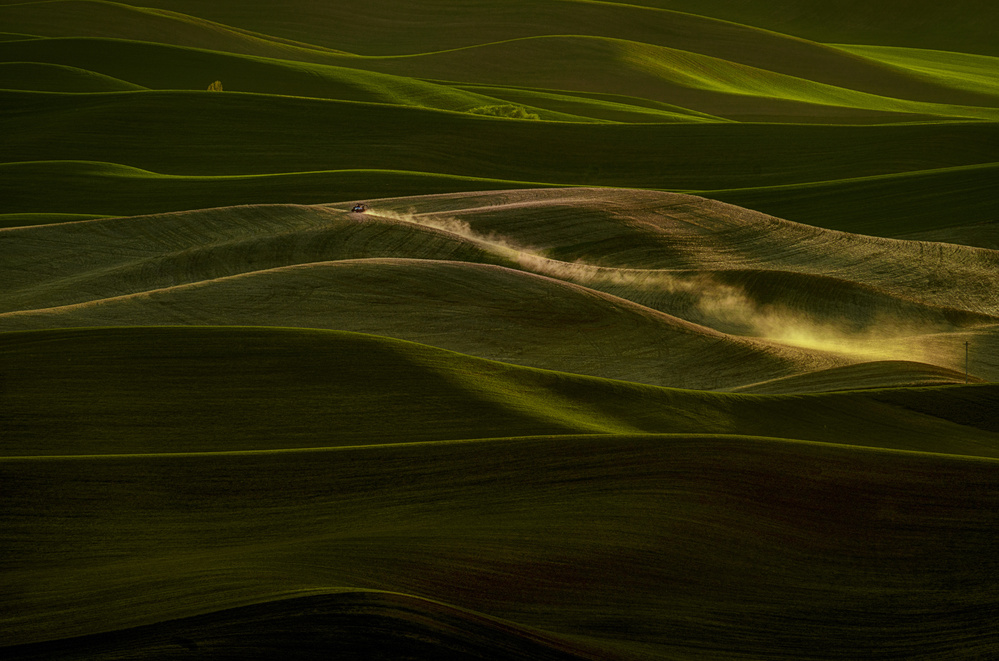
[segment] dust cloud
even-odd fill
[[[421,215],[414,212],[400,212],[389,210],[378,210],[368,209],[363,215],[414,224],[455,234],[469,240],[505,257],[512,258],[521,253],[530,253],[531,249],[525,246],[521,246],[496,233],[483,233],[473,230],[468,222],[453,217],[436,215]]]
[[[872,360],[904,360],[925,362],[932,359],[914,338],[940,331],[885,316],[869,323],[866,330],[843,330],[851,324],[818,321],[799,311],[776,305],[759,305],[741,287],[721,282],[707,274],[673,274],[663,270],[631,269],[604,267],[580,261],[566,262],[545,257],[543,251],[519,244],[499,234],[477,232],[466,221],[438,214],[430,215],[379,209],[365,212],[369,216],[414,224],[455,234],[515,263],[525,271],[596,289],[632,288],[639,291],[670,295],[682,295],[698,313],[700,325],[738,330],[734,334],[759,338],[799,348],[831,352]]]

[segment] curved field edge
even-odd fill
[[[0,229],[45,225],[105,218],[109,216],[101,214],[55,213],[40,213],[29,212],[25,213],[16,213],[0,214]]]
[[[150,89],[205,89],[204,70],[231,81],[231,89],[248,92],[397,103],[465,111],[497,102],[455,87],[464,84],[533,87],[540,91],[574,90],[640,96],[667,103],[676,97],[684,100],[677,105],[737,120],[747,112],[725,98],[734,95],[757,114],[814,122],[816,117],[912,117],[998,119],[997,98],[986,86],[978,93],[935,86],[931,80],[908,78],[903,68],[886,91],[899,94],[901,99],[849,89],[850,79],[838,86],[674,48],[596,36],[555,35],[513,39],[466,48],[402,57],[329,56],[334,66],[312,65],[121,40],[53,39],[0,43],[0,59],[78,65]],[[591,121],[584,97],[577,101],[580,115],[564,114],[529,105],[528,110],[541,119]],[[842,62],[824,63],[827,68],[855,65],[861,58],[840,54]],[[157,61],[153,69],[134,66],[133,61]],[[938,102],[907,100],[912,93]],[[489,65],[503,61],[502,69]],[[547,65],[539,70],[536,61]]]
[[[5,330],[118,325],[231,325],[324,328],[388,335],[513,363],[669,386],[727,389],[858,360],[894,358],[947,366],[951,381],[964,381],[964,342],[972,342],[976,377],[991,378],[988,357],[996,320],[982,313],[994,306],[995,253],[986,250],[880,239],[815,229],[697,197],[633,190],[563,189],[444,195],[372,201],[367,214],[350,214],[349,207],[251,206],[6,230],[0,234],[8,250]],[[80,245],[106,260],[81,259]],[[721,330],[754,338],[720,335]]]
[[[837,48],[865,57],[903,68],[925,79],[939,81],[949,86],[972,90],[998,92],[999,84],[995,72],[999,66],[999,58],[968,53],[935,50],[874,46],[842,45]]]
[[[136,90],[141,90],[146,88],[119,79],[74,66],[34,62],[0,61],[0,89],[12,89],[83,93],[93,93]]]
[[[392,337],[512,364],[662,386],[707,390],[737,390],[763,380],[773,392],[801,392],[882,386],[936,385],[986,381],[993,370],[986,360],[996,329],[952,330],[950,336],[934,331],[928,344],[919,339],[889,341],[864,337],[808,335],[808,326],[786,342],[728,335],[578,284],[487,263],[437,260],[426,256],[420,259],[345,259],[279,267],[68,305],[0,314],[0,331],[66,328],[150,326],[277,326],[359,332]],[[955,347],[966,341],[975,345],[974,375],[960,372]],[[857,362],[872,369],[849,372],[829,368]],[[957,319],[967,316],[959,311],[943,311]],[[928,329],[933,329],[931,317],[923,317]],[[879,298],[874,305],[884,305],[891,298]],[[466,260],[483,256],[471,251]],[[903,360],[882,360],[895,354]]]
[[[916,0],[909,11],[901,14],[890,7],[876,5],[859,7],[849,0],[837,0],[819,7],[796,0],[780,0],[761,7],[731,0],[643,0],[629,4],[579,1],[547,4],[556,6],[538,8],[538,3],[525,0],[518,2],[449,3],[419,10],[400,0],[382,0],[376,3],[352,0],[318,8],[306,0],[289,1],[281,11],[283,21],[277,22],[271,6],[250,6],[229,0],[206,5],[195,0],[146,0],[119,4],[118,14],[135,14],[144,10],[126,5],[157,9],[143,12],[148,17],[157,15],[199,23],[213,21],[243,32],[251,31],[277,41],[345,49],[354,52],[381,52],[390,45],[393,53],[417,52],[515,36],[510,27],[531,29],[533,34],[549,32],[549,25],[571,21],[582,26],[573,31],[594,31],[636,38],[650,27],[661,28],[659,18],[739,31],[780,33],[819,42],[879,44],[999,55],[990,27],[995,21],[995,9],[976,0],[957,0],[946,7],[928,0]],[[374,17],[382,18],[379,31],[331,33],[323,27],[332,24],[366,23]],[[445,38],[410,29],[414,18],[432,21]],[[63,22],[46,15],[41,22],[51,28]],[[502,21],[473,20],[501,15]],[[108,18],[96,14],[98,26]],[[8,0],[2,4],[19,4]]]
[[[554,660],[619,658],[608,651],[534,630],[508,621],[420,597],[384,591],[344,588],[337,590],[301,590],[307,594],[282,595],[253,604],[132,628],[45,642],[1,648],[7,660],[47,659],[52,661],[96,657],[109,654],[137,656],[186,651],[202,654],[225,655],[233,648],[240,649],[241,658],[251,659],[293,656],[297,659],[328,658],[330,654],[367,657],[376,649],[379,654],[416,659],[437,659],[457,654],[466,659],[491,659],[501,649],[506,659]],[[245,648],[249,637],[257,641],[252,650]]]
[[[826,447],[852,452],[910,456],[938,457],[959,461],[999,462],[999,455],[989,456],[901,448],[738,433],[685,432],[607,433],[574,433],[411,441],[368,444],[245,450],[199,450],[179,452],[156,452],[77,454],[52,454],[0,456],[0,462],[12,466],[23,463],[114,461],[168,461],[173,459],[254,458],[281,457],[285,455],[313,455],[317,458],[332,453],[349,453],[365,450],[391,452],[393,448],[426,448],[431,451],[446,451],[449,447],[501,444],[532,444],[549,445],[554,448],[586,439],[593,442],[611,444],[625,439],[660,442],[667,445],[672,442],[724,441],[737,443],[788,444],[817,448]],[[909,398],[912,388],[879,389],[870,393],[876,400],[897,404],[901,408],[919,409],[919,404],[913,405]],[[912,401],[922,403],[926,409],[942,412],[952,404],[950,398],[939,398],[934,386],[926,386]],[[980,420],[984,425],[999,429],[991,420]],[[932,406],[925,402],[929,399],[933,400]]]
[[[85,161],[28,161],[0,163],[4,215],[0,219],[7,226],[14,227],[21,216],[50,214],[57,220],[61,215],[122,216],[238,205],[275,203],[310,204],[376,199],[388,194],[394,197],[447,193],[562,186],[557,183],[507,180],[430,172],[375,169],[358,169],[217,176],[167,175],[113,163]],[[44,192],[55,188],[60,192],[58,198],[46,198]]]
[[[976,165],[779,186],[725,190],[691,191],[696,194],[814,226],[874,236],[894,237],[994,222],[999,208],[995,193],[995,183],[999,177],[999,162]]]
[[[177,13],[135,8],[109,3],[50,2],[6,8],[6,21],[22,31],[47,33],[51,38],[74,35],[160,42],[189,48],[208,47],[233,53],[260,55],[310,62],[330,62],[362,67],[442,55],[455,49],[474,50],[496,43],[535,38],[561,38],[572,33],[576,39],[609,38],[619,43],[640,43],[667,46],[732,66],[748,66],[804,78],[814,77],[825,83],[845,87],[855,86],[885,96],[926,98],[927,89],[942,81],[914,78],[906,68],[882,63],[806,40],[697,15],[608,3],[549,3],[543,8],[523,4],[496,6],[491,11],[505,17],[502,21],[483,21],[490,13],[486,6],[455,6],[434,11],[434,46],[420,44],[422,31],[401,29],[409,21],[380,20],[364,32],[361,49],[384,57],[365,57],[256,34]],[[269,21],[269,28],[284,28],[311,13],[315,24],[368,23],[371,7],[338,7],[321,9],[292,7],[280,22]],[[330,35],[313,26],[308,39],[334,43],[338,49],[352,49],[351,42],[358,37],[346,31]],[[504,59],[509,69],[530,69],[528,61],[516,54]],[[396,6],[389,13],[411,16],[410,21],[429,21],[428,11],[413,17],[408,8]],[[560,36],[549,35],[547,25],[560,25]],[[700,68],[693,80],[718,67]],[[88,12],[72,11],[78,4],[89,8]],[[203,13],[202,7],[191,13]]]
[[[84,93],[135,90],[206,90],[211,83],[206,77],[219,79],[226,91],[396,105],[462,112],[503,104],[499,99],[427,80],[355,69],[348,66],[329,66],[269,58],[230,54],[198,48],[186,48],[116,39],[59,38],[0,43],[0,75],[6,65],[20,64],[20,69],[30,66],[39,71],[23,70],[18,78],[13,70],[7,78],[0,77],[0,88]],[[72,68],[92,78],[100,77],[118,81],[125,86],[118,89],[86,89],[82,78],[75,87],[67,79],[65,89],[46,87],[43,66],[49,70],[59,66]],[[586,122],[600,119],[527,106],[526,110],[545,120]],[[585,113],[589,104],[599,109],[599,103],[588,104],[582,99],[575,105]]]
[[[726,435],[584,435],[255,454],[106,457],[0,461],[0,475],[12,494],[0,516],[0,534],[7,549],[4,601],[10,640],[27,643],[119,629],[217,611],[285,594],[347,589],[410,594],[570,640],[579,637],[633,659],[648,651],[686,659],[709,643],[717,659],[793,652],[796,658],[889,658],[902,652],[970,659],[998,642],[988,614],[996,604],[999,562],[980,548],[995,543],[999,493],[994,460]],[[180,634],[199,647],[212,639]],[[311,622],[298,633],[317,634]]]
[[[509,365],[390,338],[335,331],[265,328],[201,327],[129,327],[0,333],[0,351],[4,357],[4,437],[0,456],[161,453],[283,449],[560,434],[728,433],[737,428],[743,434],[986,457],[999,456],[999,432],[991,418],[999,387],[986,385],[874,390],[806,395],[759,395],[680,390]]]
[[[521,181],[426,172],[377,169],[355,169],[246,175],[210,176],[167,175],[113,163],[85,161],[28,161],[0,163],[0,189],[3,199],[0,227],[71,221],[75,213],[83,219],[115,215],[135,215],[235,205],[278,203],[310,204],[449,193],[545,187],[570,187],[572,183]],[[994,194],[994,181],[999,175],[999,164],[989,163],[875,176],[756,188],[684,191],[818,227],[888,237],[993,222],[999,205]],[[60,192],[56,198],[46,194],[54,188]]]
[[[204,49],[184,48],[121,40],[64,38],[0,43],[0,74],[6,65],[12,69],[6,78],[0,76],[0,88],[46,91],[85,92],[116,91],[112,89],[87,89],[82,80],[61,90],[47,85],[41,74],[56,67],[70,67],[92,77],[114,74],[143,84],[121,82],[128,89],[167,90],[206,90],[208,70],[222,83],[225,91],[375,103],[525,119],[577,122],[655,122],[726,121],[716,117],[636,97],[590,94],[567,91],[475,85],[474,81],[461,85],[353,68],[351,58],[335,66],[229,54]],[[158,62],[150,69],[149,62]]]
[[[903,13],[895,7],[883,4],[858,4],[849,0],[835,0],[819,6],[800,0],[779,0],[761,6],[736,0],[638,0],[633,3],[643,6],[665,8],[710,16],[717,19],[750,25],[823,43],[888,45],[902,47],[976,53],[993,56],[999,55],[999,49],[989,30],[989,25],[995,21],[995,7],[982,5],[978,0],[958,0],[945,6],[931,0],[913,0]],[[956,16],[968,17],[968,20],[955,20]],[[172,3],[178,0],[161,0]]]
[[[589,124],[514,120],[400,106],[253,94],[167,91],[69,95],[37,92],[0,91],[9,130],[2,144],[7,162],[62,160],[104,161],[164,174],[197,175],[235,175],[355,169],[417,171],[508,180],[664,189],[711,190],[803,183],[995,162],[998,122],[962,122],[861,126],[707,123],[685,124]],[[448,146],[462,143],[460,153]]]

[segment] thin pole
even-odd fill
[[[965,342],[966,350],[966,379],[965,381],[966,385],[969,381],[968,372],[968,362],[969,342],[967,341]]]

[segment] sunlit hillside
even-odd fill
[[[999,6],[977,0],[890,3],[706,0],[301,1],[0,1],[0,655],[5,659],[802,659],[984,659],[999,657],[999,54]]]
[[[555,184],[635,187],[700,193],[800,222],[884,236],[994,221],[994,168],[999,150],[999,59],[988,27],[996,9],[974,0],[974,17],[944,21],[959,10],[914,2],[909,12],[864,8],[858,21],[838,6],[744,8],[738,3],[660,3],[657,7],[590,2],[447,2],[428,10],[395,1],[285,4],[278,17],[267,3],[125,3],[61,0],[35,3],[0,3],[0,82],[4,122],[2,220],[6,225],[66,217],[51,214],[127,215],[247,203],[303,203]],[[217,80],[223,92],[205,92]]]
[[[764,382],[799,390],[808,380],[783,379],[861,363],[883,362],[882,382],[853,381],[853,371],[842,372],[841,388],[993,380],[998,376],[999,305],[994,284],[999,261],[996,251],[964,246],[877,238],[815,228],[697,197],[659,192],[606,189],[548,189],[410,197],[370,201],[365,213],[352,213],[347,205],[253,205],[11,228],[3,232],[8,260],[0,269],[7,287],[0,301],[0,330],[149,325],[278,326],[352,331],[395,337],[509,363],[664,386],[733,391]],[[965,375],[965,342],[975,357],[973,374]],[[89,246],[89,259],[80,260],[80,245]]]

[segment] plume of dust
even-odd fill
[[[435,214],[431,215],[424,215],[418,214],[413,211],[405,212],[399,212],[391,210],[377,210],[367,209],[365,215],[423,226],[447,232],[460,236],[484,247],[505,257],[513,258],[522,253],[536,252],[525,246],[520,246],[500,235],[493,232],[484,234],[473,230],[468,222],[453,217]]]
[[[816,321],[801,313],[785,307],[758,304],[740,287],[721,282],[708,274],[676,275],[660,270],[605,268],[582,262],[568,263],[549,259],[537,254],[521,253],[516,262],[525,270],[591,287],[624,287],[688,297],[708,325],[718,325],[737,330],[738,334],[757,337],[792,346],[880,360],[904,360],[928,362],[931,358],[926,349],[909,339],[935,330],[883,316],[863,330],[846,330],[843,324]]]
[[[713,323],[740,329],[739,334],[756,337],[791,346],[850,355],[866,359],[941,362],[941,357],[932,355],[913,338],[936,331],[885,317],[859,331],[845,329],[846,324],[820,322],[786,307],[758,304],[740,287],[721,282],[707,274],[674,274],[661,270],[602,267],[581,261],[565,262],[546,257],[542,251],[518,244],[495,232],[483,233],[475,231],[468,222],[450,216],[368,209],[366,215],[419,225],[458,235],[516,263],[522,270],[589,287],[625,287],[672,295],[682,294],[689,298],[708,324]],[[953,362],[949,356],[942,359],[946,363]]]

